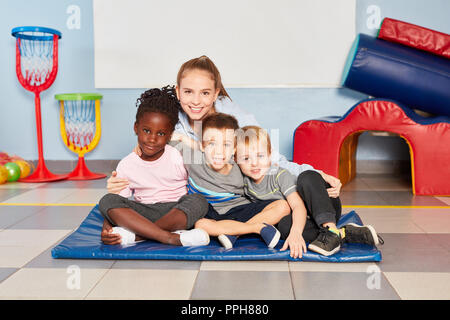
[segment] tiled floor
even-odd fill
[[[153,299],[180,300],[191,299],[260,300],[324,299],[450,299],[450,197],[413,197],[408,179],[386,176],[360,175],[343,189],[341,198],[344,205],[344,213],[354,209],[359,214],[365,223],[373,225],[385,240],[385,245],[380,247],[383,259],[381,263],[327,263],[260,261],[186,261],[72,260],[52,259],[50,252],[53,247],[79,226],[92,207],[105,192],[105,179],[100,180],[75,182],[68,181],[38,184],[9,183],[0,186],[0,299]]]

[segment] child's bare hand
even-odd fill
[[[337,178],[333,176],[321,172],[321,174],[323,178],[326,182],[330,184],[331,187],[327,189],[327,190],[329,197],[335,198],[339,197],[342,185],[341,181]]]
[[[121,191],[128,186],[129,183],[127,179],[119,178],[117,176],[117,172],[113,171],[111,176],[107,181],[107,189],[108,193],[112,193],[117,194]]]
[[[112,231],[113,231],[112,226],[105,218],[103,225],[101,235],[101,240],[104,244],[111,245],[120,244],[121,242],[121,236],[118,234],[113,234]]]
[[[332,188],[328,188],[327,190],[329,197],[334,198],[338,198],[340,194],[340,188],[342,187],[338,186],[340,187]]]
[[[303,252],[306,253],[307,249],[306,244],[300,232],[292,232],[292,229],[284,244],[280,251],[283,251],[289,248],[290,248],[290,256],[293,258],[301,258]]]

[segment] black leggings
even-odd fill
[[[341,215],[342,208],[340,199],[329,197],[326,189],[331,186],[324,180],[320,174],[315,171],[309,170],[299,174],[297,182],[297,190],[304,203],[307,210],[307,220],[302,235],[306,243],[307,242],[311,242],[316,239],[323,224],[329,222],[337,223]],[[277,226],[277,227],[281,234],[281,239],[286,239],[290,232],[292,224],[292,214],[290,214],[281,219]]]

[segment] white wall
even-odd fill
[[[160,87],[172,82],[181,64],[191,58],[206,55],[219,65],[226,87],[282,87],[303,86],[333,87],[339,86],[342,72],[347,55],[355,36],[355,0],[276,0],[229,0],[225,2],[216,0],[152,0],[94,0],[95,78],[96,88],[139,88]]]

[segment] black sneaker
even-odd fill
[[[353,223],[351,223],[344,226],[345,234],[344,241],[348,243],[360,243],[364,244],[373,245],[384,244],[384,240],[379,236],[373,227],[369,225],[365,225],[361,226]]]
[[[333,232],[328,230],[328,228],[321,228],[320,232],[318,236],[314,241],[309,244],[308,249],[312,251],[316,252],[325,256],[329,256],[334,254],[340,250],[341,236]]]

